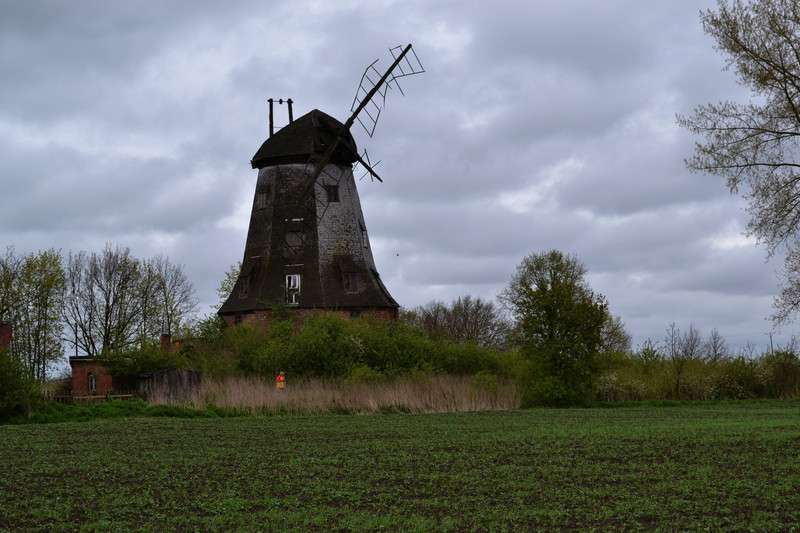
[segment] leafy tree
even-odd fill
[[[240,262],[231,264],[219,286],[216,290],[217,294],[220,299],[219,303],[211,306],[213,309],[218,310],[225,302],[232,293],[236,285],[242,266],[241,260]]]
[[[585,279],[587,267],[574,256],[566,255],[556,249],[546,252],[525,257],[507,287],[497,297],[512,314],[516,322],[516,340],[532,362],[531,382],[527,383],[524,401],[526,405],[541,404],[562,405],[582,402],[590,390],[597,371],[596,357],[603,344],[603,329],[609,318],[608,307],[604,297],[592,291]]]
[[[26,376],[27,373],[20,360],[12,356],[4,349],[0,348],[0,418],[23,411],[30,411],[40,400],[38,383]]]
[[[700,13],[703,29],[716,40],[716,49],[726,56],[727,68],[735,71],[739,83],[751,90],[757,100],[744,104],[729,101],[698,106],[691,117],[678,116],[679,124],[704,139],[696,144],[695,155],[686,161],[689,169],[725,177],[731,193],[744,189],[750,216],[748,232],[767,247],[769,256],[780,250],[786,251],[783,288],[775,303],[774,323],[779,324],[792,319],[800,307],[800,186],[800,163],[796,159],[800,130],[800,8],[795,0],[754,0],[746,3],[736,0],[731,5],[719,0],[717,10]]]
[[[9,356],[14,358],[25,373],[25,378],[41,382],[45,381],[47,370],[63,356],[62,327],[60,312],[64,291],[64,278],[60,252],[52,250],[17,257],[12,247],[7,247],[5,256],[0,257],[0,322],[10,323],[14,329],[14,340],[13,349]]]
[[[15,254],[13,246],[6,247],[5,255],[0,258],[0,323],[11,323],[21,303],[19,279],[22,271],[23,259]]]
[[[137,343],[129,348],[102,356],[100,360],[103,365],[112,375],[121,380],[126,388],[135,388],[136,384],[134,377],[138,372],[148,372],[166,368],[186,368],[190,366],[184,351],[163,350],[158,339],[149,339],[141,345]]]
[[[627,330],[621,317],[608,314],[602,330],[602,350],[606,352],[614,352],[627,353],[631,351],[632,343],[632,336]]]
[[[24,258],[19,280],[21,300],[14,326],[15,330],[14,355],[22,361],[28,378],[41,382],[45,381],[48,370],[63,357],[64,349],[61,341],[63,337],[63,325],[60,314],[64,294],[65,282],[61,253],[52,249],[38,254],[30,254]]]

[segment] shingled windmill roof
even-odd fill
[[[306,163],[310,155],[319,147],[323,148],[334,139],[334,132],[342,135],[343,141],[335,150],[330,163],[351,164],[356,161],[355,155],[357,151],[355,142],[351,134],[345,129],[343,124],[327,114],[316,109],[292,122],[278,131],[264,142],[251,160],[252,167],[260,169],[269,166],[294,163]]]

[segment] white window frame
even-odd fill
[[[287,305],[299,305],[299,298],[301,283],[301,274],[286,274],[286,301]]]

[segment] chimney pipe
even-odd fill
[[[268,98],[269,106],[269,136],[271,137],[274,133],[274,129],[273,108],[273,100],[271,97],[269,100]]]

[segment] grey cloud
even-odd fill
[[[409,2],[298,3],[241,1],[166,2],[5,3],[0,10],[0,132],[0,169],[5,207],[0,212],[0,239],[22,251],[50,248],[98,250],[108,241],[131,247],[138,256],[166,255],[187,267],[203,304],[213,303],[224,271],[242,255],[255,175],[248,162],[267,135],[267,98],[293,98],[296,117],[316,107],[344,121],[364,67],[379,58],[379,69],[389,65],[388,47],[412,41],[427,73],[401,81],[405,95],[389,94],[374,139],[354,128],[359,147],[368,149],[386,183],[359,182],[359,190],[380,273],[391,293],[406,307],[468,294],[493,299],[525,255],[554,248],[577,254],[589,267],[592,287],[608,296],[613,312],[622,316],[638,343],[648,336],[660,339],[668,322],[718,329],[734,343],[763,342],[780,258],[765,264],[763,250],[730,237],[748,223],[739,198],[730,196],[721,179],[688,174],[682,160],[691,153],[693,138],[676,128],[674,117],[710,100],[747,97],[703,33],[696,12],[715,3],[685,0],[647,4],[633,0],[518,3]]]

